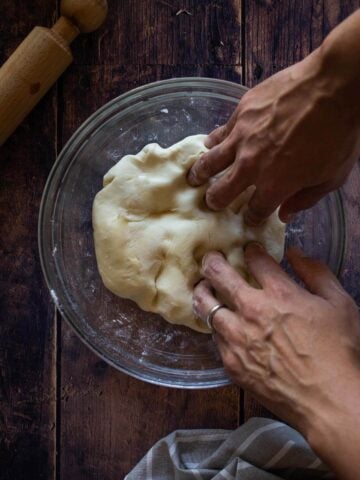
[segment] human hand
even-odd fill
[[[302,432],[316,451],[336,470],[339,466],[333,464],[344,447],[344,464],[349,463],[349,445],[343,445],[338,438],[342,434],[348,443],[355,433],[357,446],[360,440],[353,418],[360,413],[360,319],[356,305],[325,265],[305,257],[295,249],[289,251],[288,258],[293,269],[308,287],[309,292],[296,284],[266,252],[259,244],[250,244],[244,253],[248,269],[260,285],[260,289],[253,288],[230,266],[220,253],[208,253],[203,260],[203,271],[205,278],[194,289],[193,305],[195,313],[204,320],[210,309],[219,302],[214,295],[220,294],[222,301],[229,307],[218,310],[213,319],[214,334],[224,365],[232,379],[242,387],[252,392],[258,400],[277,415],[289,422]],[[355,451],[354,457],[360,469],[358,455]]]
[[[343,184],[360,152],[359,132],[360,122],[346,100],[344,92],[338,93],[334,85],[339,80],[333,77],[333,69],[323,68],[322,52],[319,48],[302,61],[274,75],[246,93],[227,124],[216,129],[208,137],[206,146],[211,149],[192,166],[188,179],[192,186],[202,185],[215,175],[227,169],[224,174],[209,185],[206,195],[206,203],[211,209],[218,210],[225,207],[250,185],[255,185],[256,189],[249,202],[246,221],[249,225],[259,225],[281,204],[279,215],[282,221],[288,221],[294,213],[312,206],[323,196]],[[358,109],[355,97],[352,104]]]

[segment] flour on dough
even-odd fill
[[[133,300],[144,310],[158,313],[170,323],[184,325],[198,331],[208,333],[207,327],[192,312],[192,288],[201,278],[201,259],[207,251],[216,250],[222,251],[232,266],[247,278],[243,256],[243,246],[251,240],[259,240],[277,261],[282,259],[284,239],[284,224],[279,221],[277,214],[273,214],[263,227],[249,228],[243,222],[243,208],[251,192],[244,193],[228,208],[219,212],[210,211],[204,204],[205,186],[193,188],[188,185],[186,177],[188,171],[197,158],[208,149],[204,146],[205,134],[188,137],[166,149],[156,144],[148,144],[137,155],[126,155],[104,175],[104,188],[96,195],[93,206],[93,224],[96,254],[99,272],[106,287],[118,296]]]

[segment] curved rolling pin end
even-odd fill
[[[60,8],[62,15],[51,29],[42,27],[35,27],[0,69],[0,145],[2,145],[11,134],[70,64],[73,59],[69,45],[77,37],[80,32],[91,32],[97,29],[105,20],[108,8],[106,0],[62,0]]]
[[[71,20],[79,29],[83,33],[88,33],[93,31],[100,27],[105,20],[108,10],[108,8],[106,0],[62,0],[61,2],[60,9],[61,15]]]

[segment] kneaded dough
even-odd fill
[[[96,195],[93,206],[93,223],[96,254],[99,272],[106,287],[118,296],[133,300],[144,310],[158,313],[170,323],[184,325],[200,332],[210,332],[203,322],[195,316],[192,310],[192,293],[194,285],[201,279],[201,260],[205,253],[214,250],[222,251],[230,263],[243,277],[247,278],[243,256],[243,246],[252,239],[262,243],[270,254],[279,262],[283,256],[284,225],[274,213],[263,227],[249,228],[243,222],[243,208],[251,192],[245,192],[228,208],[219,212],[210,211],[204,203],[206,185],[196,188],[189,187],[186,178],[187,172],[195,161],[207,149],[204,145],[205,135],[194,135],[186,138],[168,148],[164,149],[157,144],[149,144],[135,155],[126,155],[104,175],[104,188]]]

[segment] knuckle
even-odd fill
[[[260,308],[256,305],[251,304],[250,302],[245,302],[241,307],[241,312],[244,317],[248,320],[256,320],[259,318],[260,314]]]
[[[227,288],[228,294],[234,301],[235,299],[235,303],[240,303],[239,284],[236,280],[237,279],[228,279],[227,284]]]
[[[218,150],[217,153],[219,157],[226,157],[232,154],[232,148],[230,143],[227,139],[220,144],[219,145],[217,149]]]
[[[272,283],[270,288],[275,295],[283,299],[287,299],[291,296],[292,292],[291,286],[286,283],[282,281],[278,281]]]

